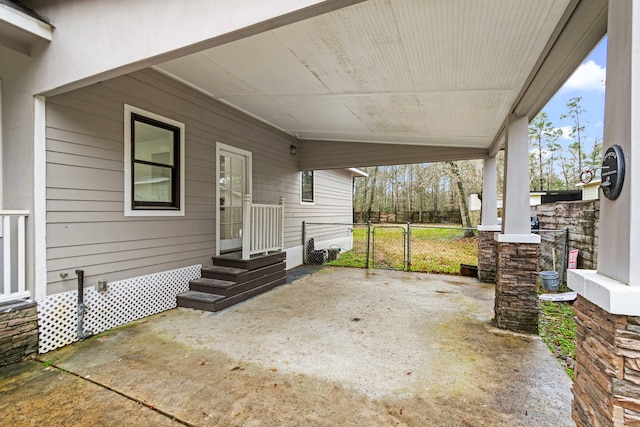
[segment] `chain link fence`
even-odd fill
[[[541,241],[539,251],[539,271],[553,271],[557,272],[561,283],[565,283],[566,279],[566,275],[568,255],[568,228],[560,230],[533,230],[532,233],[540,235]]]
[[[336,266],[389,269],[408,271],[448,274],[472,274],[477,271],[478,255],[478,229],[449,226],[422,225],[406,224],[388,225],[365,223],[303,223],[304,259],[306,264],[324,264]],[[535,230],[531,232],[541,235],[539,262],[540,271],[558,271],[561,283],[566,279],[568,230],[562,230]]]
[[[303,223],[304,260],[305,264],[328,264],[332,265],[365,268],[369,267],[368,262],[369,246],[370,242],[368,238],[369,230],[368,224],[354,223]]]

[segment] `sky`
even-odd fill
[[[581,107],[585,111],[584,116],[585,133],[580,135],[586,152],[591,152],[594,140],[602,141],[603,133],[606,62],[607,41],[605,37],[600,43],[582,63],[565,84],[542,110],[547,113],[549,119],[555,127],[563,129],[563,137],[561,142],[565,147],[571,140],[568,129],[573,125],[572,119],[560,119],[561,114],[569,112],[566,104],[573,98],[582,96]]]

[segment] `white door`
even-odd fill
[[[251,153],[218,143],[217,155],[218,195],[217,235],[218,243],[218,253],[242,248],[243,218],[243,194],[250,194],[250,162]]]

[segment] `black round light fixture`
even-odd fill
[[[621,145],[613,145],[607,149],[603,157],[601,175],[602,181],[601,186],[603,195],[608,199],[613,200],[617,199],[621,191],[624,182],[625,168],[624,156]]]

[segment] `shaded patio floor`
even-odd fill
[[[179,308],[141,320],[39,357],[54,366],[31,362],[0,370],[0,417],[13,425],[102,425],[293,426],[320,425],[523,426],[571,426],[571,382],[539,337],[508,333],[491,327],[494,287],[468,278],[373,270],[322,268],[268,293],[216,314]]]

